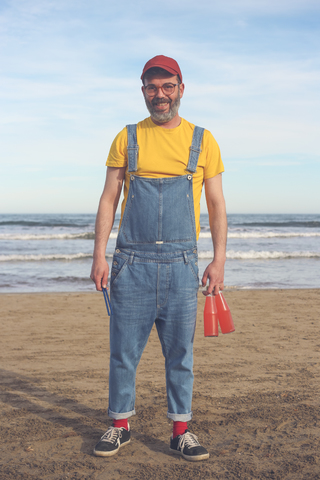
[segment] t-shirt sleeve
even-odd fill
[[[210,131],[205,130],[204,134],[203,143],[203,147],[205,151],[206,161],[204,171],[204,179],[211,178],[223,172],[224,172],[224,166],[221,158],[220,149],[216,141]]]
[[[127,154],[127,131],[126,126],[115,138],[110,148],[109,154],[107,160],[106,165],[110,167],[114,167],[119,168],[127,166],[128,161]]]

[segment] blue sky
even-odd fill
[[[180,64],[186,88],[180,111],[182,117],[211,131],[219,143],[226,170],[223,177],[228,213],[319,213],[320,207],[320,100],[320,36],[319,32],[320,4],[318,0],[257,0],[193,1],[175,2],[164,0],[160,2],[83,0],[0,0],[0,213],[74,212],[95,213],[105,178],[105,162],[113,137],[128,123],[134,123],[148,116],[140,89],[140,74],[145,62],[155,55],[162,54],[174,57]]]

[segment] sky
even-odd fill
[[[143,66],[151,57],[161,54],[176,58],[181,68],[186,87],[179,114],[189,121],[210,130],[219,144],[225,168],[223,183],[228,213],[320,213],[320,27],[320,2],[316,0],[206,0],[175,2],[164,0],[157,2],[122,0],[115,1],[91,0],[0,0],[0,213],[95,213],[104,184],[106,171],[105,163],[112,140],[126,124],[137,122],[149,116],[142,96],[140,76]],[[207,211],[203,194],[201,209]]]

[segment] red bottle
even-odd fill
[[[218,336],[218,319],[216,301],[214,295],[207,295],[206,298],[204,310],[204,337],[211,336]]]
[[[219,321],[221,332],[224,334],[233,332],[235,329],[230,310],[226,301],[222,293],[220,291],[219,294],[215,296],[216,306],[217,310],[217,314]]]

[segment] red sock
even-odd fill
[[[113,427],[120,428],[124,427],[127,431],[128,429],[128,419],[114,419],[113,422]]]
[[[186,429],[187,429],[187,422],[174,421],[173,424],[173,438],[174,438],[179,435],[184,434]]]

